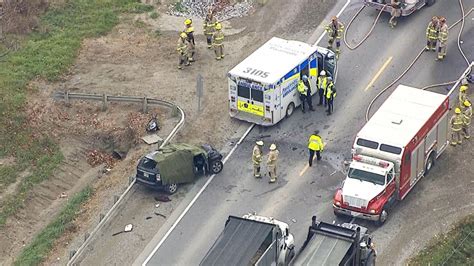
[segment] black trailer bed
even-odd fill
[[[275,225],[241,218],[233,216],[230,216],[224,229],[214,244],[199,265],[224,265],[228,266],[237,265],[248,265],[264,241],[272,232]]]

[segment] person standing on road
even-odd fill
[[[463,79],[461,83],[459,94],[458,96],[459,100],[460,107],[462,107],[463,103],[467,100],[469,100],[467,95],[468,87],[469,89],[467,79]]]
[[[326,76],[326,72],[323,70],[322,70],[319,77],[318,76],[317,84],[319,96],[319,102],[318,106],[320,106],[324,103],[325,108],[327,104],[325,99],[326,89],[327,88],[328,80]]]
[[[212,45],[213,45],[216,56],[216,60],[220,60],[224,58],[224,37],[225,37],[223,32],[222,31],[222,27],[221,23],[217,23],[215,27],[215,31],[212,36]]]
[[[451,117],[450,122],[452,132],[452,136],[451,145],[455,146],[458,144],[462,144],[461,132],[463,125],[463,116],[462,116],[460,108],[456,108],[455,110],[455,114]]]
[[[215,31],[215,28],[217,21],[215,17],[213,15],[212,9],[209,9],[203,24],[203,31],[207,41],[207,48],[210,49],[212,48],[212,37]]]
[[[269,183],[273,183],[277,181],[277,174],[276,174],[278,155],[279,157],[279,152],[275,144],[271,144],[270,149],[270,153],[269,151],[267,162],[267,166],[270,178]]]
[[[303,75],[303,83],[307,89],[306,92],[306,98],[308,105],[309,110],[311,111],[315,111],[312,104],[312,95],[310,83],[307,76],[305,75]]]
[[[187,37],[186,33],[182,32],[181,31],[179,41],[178,39],[177,49],[179,56],[179,62],[178,69],[182,69],[183,67],[182,68],[183,65],[188,66],[190,65],[190,63],[188,59],[188,44]]]
[[[329,37],[328,44],[327,48],[333,50],[333,43],[335,39],[336,41],[336,56],[338,57],[340,53],[340,42],[343,34],[344,28],[344,24],[341,22],[339,22],[337,17],[333,16],[330,23],[325,27],[326,32],[327,32]]]
[[[436,49],[436,45],[438,37],[439,27],[438,17],[434,16],[433,16],[427,27],[426,32],[427,44],[425,48],[426,51],[435,51]]]
[[[336,96],[336,89],[334,88],[334,84],[331,77],[328,77],[328,85],[326,91],[326,100],[328,105],[327,114],[327,115],[331,115],[333,111],[334,100]]]
[[[397,24],[397,18],[401,16],[401,9],[402,3],[398,0],[391,0],[391,6],[392,8],[391,13],[391,17],[389,21],[389,24],[391,28],[394,28]]]
[[[446,18],[442,17],[439,20],[439,32],[437,40],[437,45],[438,53],[437,60],[443,60],[446,55],[448,36],[448,27],[446,22]]]
[[[259,140],[260,141],[256,141],[256,144],[253,149],[252,156],[253,165],[254,173],[254,177],[257,178],[261,178],[260,169],[261,171],[261,164],[263,157],[262,158],[263,152],[263,145],[264,145],[263,141]]]
[[[188,46],[189,44],[189,49],[188,53],[189,61],[192,62],[194,61],[195,47],[194,32],[194,28],[192,25],[192,20],[190,19],[186,19],[185,22],[185,28],[184,32],[185,32],[187,36]]]
[[[472,109],[471,104],[467,99],[465,102],[464,100],[463,106],[464,106],[462,111],[463,117],[463,124],[462,128],[464,136],[464,138],[469,139],[470,137],[470,129],[469,131],[472,115]]]
[[[309,156],[309,167],[312,167],[312,163],[314,158],[314,154],[316,153],[317,159],[319,162],[321,159],[321,153],[324,149],[324,145],[322,139],[319,135],[319,130],[316,130],[310,137],[308,142]]]
[[[305,101],[307,101],[308,88],[304,84],[302,79],[301,78],[298,82],[297,89],[298,90],[301,103],[302,112],[305,113]]]

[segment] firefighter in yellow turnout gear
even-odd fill
[[[187,36],[188,46],[188,58],[190,62],[193,62],[194,60],[195,48],[194,31],[194,27],[192,25],[192,20],[190,19],[186,19],[185,22],[185,27],[184,32],[185,32]]]
[[[325,27],[326,32],[327,32],[329,37],[328,44],[327,48],[332,50],[333,48],[333,43],[335,39],[336,41],[336,48],[335,53],[336,51],[336,56],[339,56],[340,52],[340,44],[344,29],[344,24],[341,22],[339,22],[337,17],[333,16],[330,23]]]
[[[206,35],[207,47],[208,49],[212,48],[212,37],[215,31],[215,29],[217,22],[216,18],[213,15],[213,13],[211,9],[210,8],[203,23],[203,30],[205,37]]]
[[[444,17],[441,17],[439,21],[439,32],[437,40],[437,49],[438,51],[437,60],[443,60],[446,55],[448,36],[448,26]]]
[[[178,69],[182,69],[183,64],[184,65],[189,67],[190,63],[188,59],[188,45],[187,37],[186,33],[182,32],[181,34],[180,32],[180,37],[178,40],[177,49],[179,56],[179,60]]]
[[[426,32],[427,44],[425,48],[425,50],[430,51],[428,50],[435,51],[436,49],[436,45],[438,37],[439,26],[439,22],[437,17],[435,16],[433,16],[427,27]]]
[[[224,37],[225,37],[223,32],[222,31],[222,25],[219,23],[217,23],[215,27],[215,31],[212,36],[212,45],[213,45],[216,56],[216,60],[220,60],[224,58]]]
[[[461,109],[460,108],[456,108],[455,110],[455,114],[451,117],[450,122],[452,132],[452,136],[451,145],[455,146],[458,144],[462,144],[461,132],[463,125],[463,117],[461,113]]]
[[[462,109],[463,120],[462,131],[463,129],[464,138],[469,139],[470,137],[470,129],[469,131],[472,115],[472,108],[471,104],[467,99],[463,104],[463,111]]]
[[[314,156],[315,152],[316,153],[317,159],[319,162],[321,159],[321,153],[324,149],[324,145],[322,139],[319,135],[319,131],[317,129],[310,137],[308,142],[309,156],[309,168],[310,166],[311,168]]]
[[[460,90],[459,88],[459,93],[458,97],[460,106],[461,108],[463,107],[463,103],[467,100],[469,101],[469,99],[467,95],[468,91],[468,83],[466,79],[463,79],[461,83]]]
[[[259,178],[261,177],[260,171],[261,169],[261,164],[263,157],[263,153],[262,149],[264,144],[263,141],[259,140],[260,141],[256,141],[256,144],[253,149],[252,156],[253,165],[254,173],[254,177]]]
[[[277,176],[276,172],[277,168],[277,162],[279,154],[279,152],[275,144],[271,144],[270,149],[270,151],[268,155],[267,163],[267,167],[269,174],[270,178],[269,183],[273,183],[277,181]]]

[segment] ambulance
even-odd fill
[[[323,70],[336,81],[337,69],[336,56],[334,52],[328,49],[293,40],[289,40],[273,37],[257,50],[228,72],[229,100],[229,112],[231,117],[264,126],[270,126],[274,125],[286,117],[291,116],[295,109],[301,104],[297,87],[298,82],[304,75],[308,76],[311,88],[311,95],[318,94],[316,84],[319,73]],[[314,98],[313,102],[318,101]]]

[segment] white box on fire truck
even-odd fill
[[[380,224],[384,223],[388,215],[388,209],[398,200],[402,200],[420,179],[430,171],[436,160],[448,145],[448,124],[449,100],[448,96],[402,85],[399,85],[364,126],[357,135],[353,147],[353,160],[350,165],[348,173],[341,188],[336,191],[333,201],[333,207],[335,215],[346,215],[376,221]]]
[[[265,126],[270,126],[291,115],[296,107],[301,104],[297,90],[297,83],[304,74],[309,77],[312,95],[317,94],[316,84],[319,73],[324,69],[327,74],[332,77],[335,84],[337,70],[334,52],[326,48],[310,45],[306,43],[273,37],[262,46],[236,66],[228,72],[229,94],[229,111],[231,117]]]

